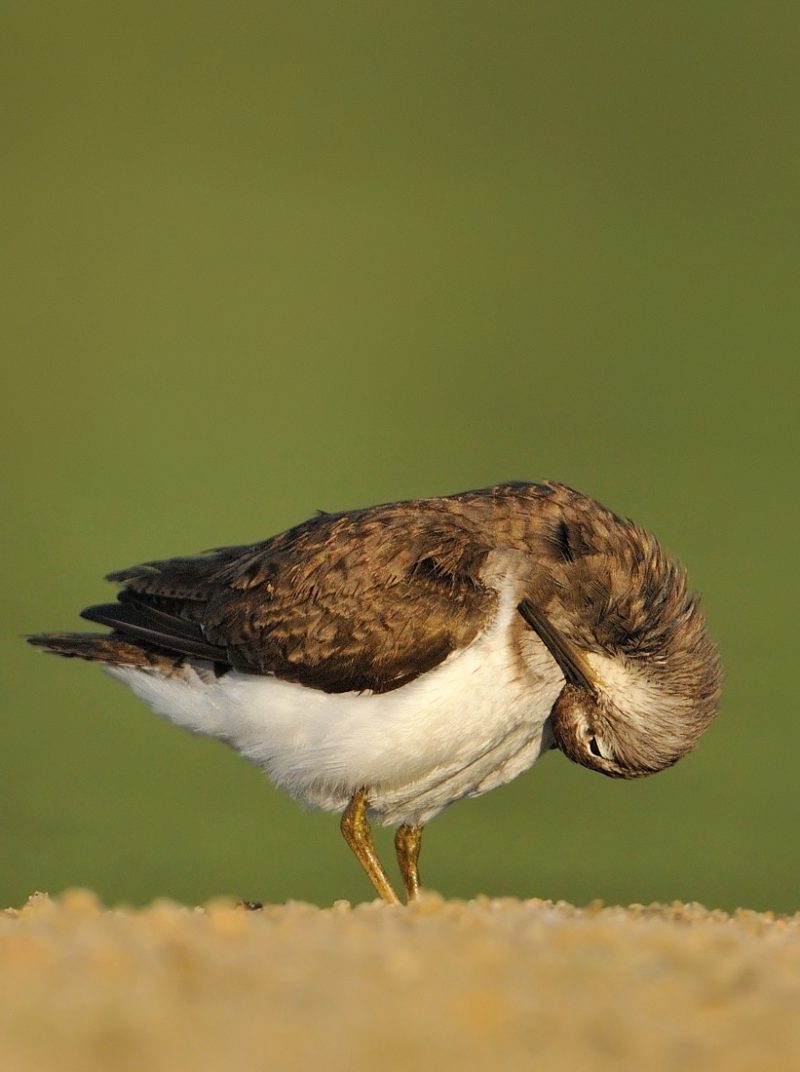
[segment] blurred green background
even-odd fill
[[[136,561],[263,537],[324,510],[453,492],[509,479],[560,478],[653,529],[687,564],[723,653],[728,678],[723,715],[692,756],[658,777],[626,785],[595,776],[554,754],[507,788],[452,807],[428,828],[422,877],[446,895],[505,894],[619,902],[697,898],[710,906],[799,909],[795,566],[785,560],[797,537],[798,142],[797,5],[792,3],[214,3],[93,3],[4,3],[0,17],[3,420],[3,708],[0,795],[0,905],[18,904],[33,890],[89,885],[112,903],[170,896],[194,903],[220,893],[274,901],[370,898],[370,888],[339,837],[336,817],[303,812],[235,754],[170,727],[94,667],[41,656],[18,639],[23,632],[76,627],[79,608],[109,597],[102,574]]]

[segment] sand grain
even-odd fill
[[[87,891],[71,891],[56,899],[36,894],[22,909],[0,912],[0,1069],[12,1072],[57,1068],[63,1072],[159,1072],[280,1069],[415,1069],[617,1069],[792,1070],[800,1067],[800,915],[781,918],[744,911],[731,916],[694,905],[581,909],[539,901],[446,902],[434,895],[409,909],[339,904],[324,910],[298,903],[248,912],[223,901],[195,909],[159,902],[143,910],[107,910]]]

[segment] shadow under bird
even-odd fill
[[[512,483],[446,497],[395,503],[338,514],[325,513],[265,541],[134,566],[108,575],[122,586],[116,602],[87,608],[81,616],[112,629],[108,633],[45,633],[28,639],[56,654],[97,661],[159,714],[195,733],[221,740],[261,767],[273,782],[307,805],[342,813],[341,831],[381,897],[392,904],[399,900],[372,845],[369,818],[398,827],[394,843],[408,899],[420,892],[418,862],[423,826],[449,803],[506,784],[554,747],[581,765],[612,777],[631,778],[661,771],[689,752],[717,713],[722,678],[718,656],[684,572],[649,533],[564,485]]]

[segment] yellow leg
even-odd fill
[[[395,847],[398,861],[406,891],[408,901],[414,900],[420,895],[420,882],[418,868],[418,862],[421,846],[423,828],[419,826],[402,825],[398,829],[395,836]]]
[[[400,904],[399,899],[392,886],[376,853],[372,841],[370,827],[366,817],[367,801],[366,790],[360,790],[354,795],[342,816],[341,831],[345,840],[355,855],[381,898],[389,904]]]

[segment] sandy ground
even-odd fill
[[[539,901],[445,902],[434,894],[409,909],[341,903],[325,910],[300,903],[249,912],[222,901],[195,909],[159,902],[144,910],[106,910],[86,891],[71,891],[55,900],[37,893],[22,909],[0,913],[0,1065],[3,1072],[84,1072],[158,1072],[289,1069],[359,1070],[604,1069],[797,1070],[800,1066],[800,915],[781,918],[744,911],[731,916],[692,905],[582,909]]]

